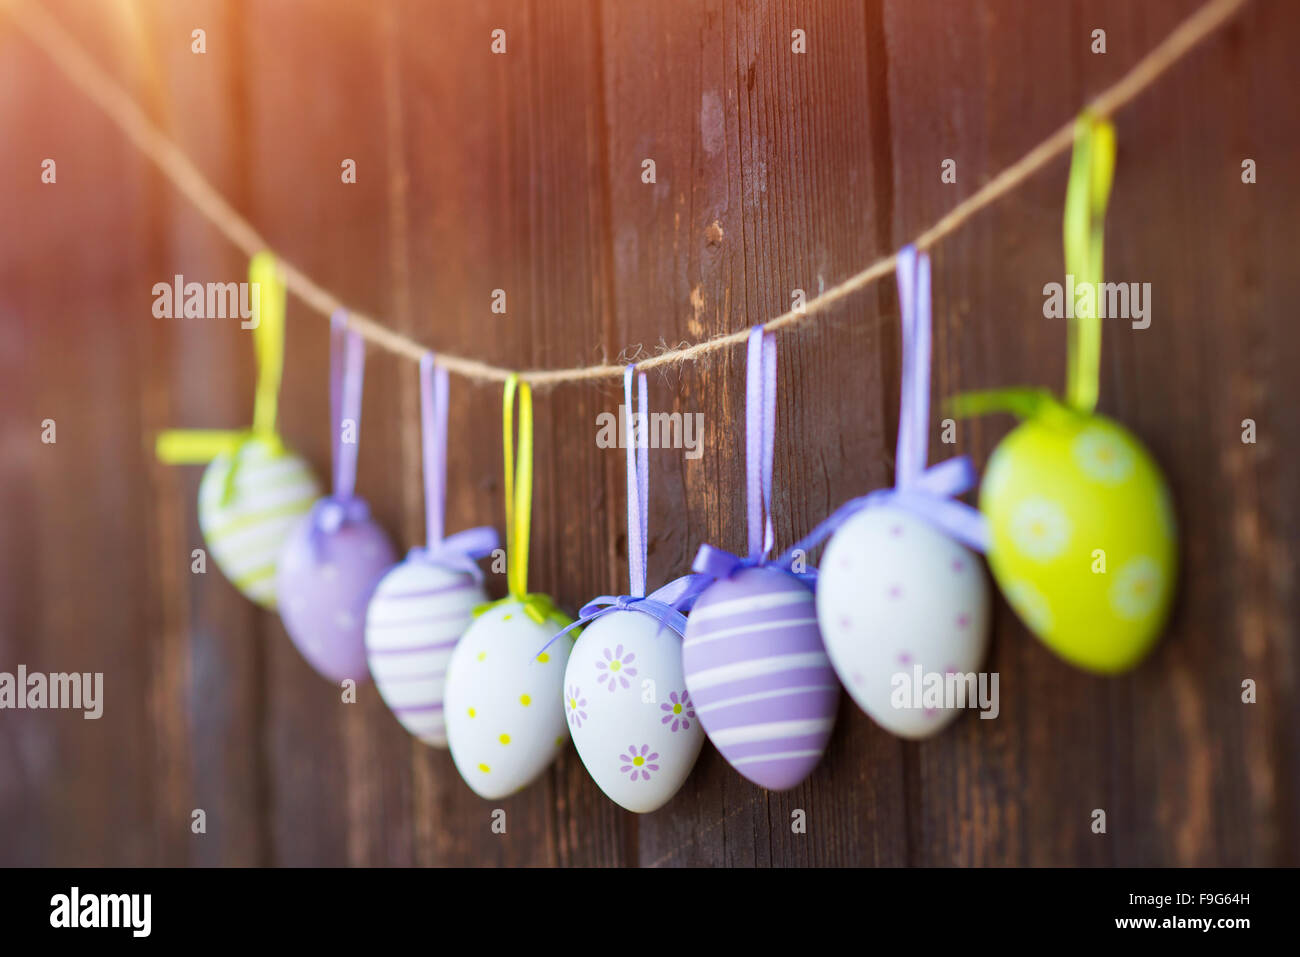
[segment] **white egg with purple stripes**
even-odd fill
[[[198,521],[210,554],[224,575],[251,600],[267,608],[276,607],[276,575],[278,560],[291,533],[322,492],[307,462],[289,450],[274,447],[264,439],[254,438],[243,443],[233,452],[223,452],[209,463],[201,480],[198,498]]]
[[[365,637],[368,667],[382,698],[408,732],[430,746],[445,747],[444,693],[446,673],[454,648],[473,620],[473,608],[487,600],[483,587],[467,571],[441,566],[414,554],[386,574],[376,588],[367,609]]]
[[[707,735],[734,769],[756,784],[773,791],[795,787],[812,771],[824,752],[832,730],[839,698],[839,685],[821,640],[812,590],[797,577],[775,566],[747,567],[710,585],[697,599],[688,619],[682,654],[686,687]]]
[[[610,611],[585,627],[569,655],[564,682],[564,704],[570,735],[591,778],[612,801],[637,814],[651,812],[669,802],[690,774],[705,738],[684,680],[680,634],[648,613],[629,610]]]

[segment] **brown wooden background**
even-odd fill
[[[217,574],[190,575],[199,471],[155,465],[152,438],[164,426],[236,427],[251,418],[251,342],[232,321],[158,320],[150,312],[155,281],[242,279],[246,264],[4,17],[0,15],[0,669],[105,671],[106,714],[0,712],[0,864],[967,865],[1300,864],[1300,716],[1295,547],[1300,531],[1300,368],[1296,88],[1300,6],[1259,0],[1117,118],[1121,157],[1108,228],[1108,277],[1154,284],[1151,328],[1107,323],[1101,405],[1148,442],[1171,480],[1184,533],[1182,593],[1167,637],[1134,675],[1094,679],[1052,658],[999,603],[990,668],[1001,672],[1001,719],[964,719],[923,745],[892,739],[846,701],[825,763],[796,791],[769,795],[738,777],[708,745],[690,781],[667,809],[638,818],[606,801],[570,750],[540,782],[506,802],[508,834],[490,833],[491,810],[461,783],[447,755],[411,742],[369,687],[352,707],[303,663],[274,617],[257,611]],[[905,242],[1064,121],[1198,6],[1198,0],[861,0],[823,3],[550,1],[477,3],[205,0],[98,3],[52,0],[48,5],[283,255],[345,299],[431,346],[521,368],[579,365],[735,330],[787,309],[793,287],[817,292]],[[777,530],[786,545],[843,500],[889,481],[898,376],[895,294],[888,281],[781,341]],[[1041,317],[1043,283],[1060,279],[1065,158],[935,250],[935,397],[972,387],[1063,382],[1064,328]],[[622,452],[596,448],[596,416],[620,402],[613,382],[556,388],[540,397],[532,585],[573,606],[625,582]],[[652,376],[652,403],[705,416],[707,454],[690,462],[677,449],[652,453],[651,585],[683,571],[701,540],[736,546],[742,539],[741,349],[712,360]],[[359,486],[404,548],[422,539],[414,365],[371,352]],[[450,527],[502,521],[497,390],[453,380]],[[325,474],[327,325],[292,299],[282,428]],[[1010,422],[1002,417],[961,426],[959,448],[983,462]],[[507,29],[508,54],[490,55],[489,32]],[[508,316],[489,313],[492,289],[508,291]],[[57,159],[58,185],[39,184],[43,158]],[[1107,29],[1108,53],[1089,52],[1092,28]],[[807,30],[808,54],[790,53],[791,29]],[[357,160],[359,183],[340,184],[342,159]],[[1107,810],[1109,834],[1091,833],[1091,809]],[[207,835],[189,832],[191,809],[207,811]],[[45,417],[57,420],[57,445],[39,443]],[[1258,184],[1239,181],[1245,157],[1258,161]],[[207,54],[189,52],[194,27],[207,30]],[[1239,701],[1246,677],[1259,682],[1258,704]],[[958,183],[939,182],[943,159],[957,160]],[[657,185],[640,182],[642,159],[657,161]],[[807,811],[808,834],[790,833],[794,808]],[[1246,417],[1258,422],[1258,445],[1239,439]]]

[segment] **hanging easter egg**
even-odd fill
[[[366,613],[365,646],[369,671],[382,698],[408,732],[431,746],[445,747],[444,694],[447,671],[454,648],[473,620],[472,609],[488,600],[481,585],[465,570],[447,568],[430,561],[417,553],[388,572],[375,589]]]
[[[684,676],[690,699],[710,740],[739,773],[765,789],[782,790],[796,786],[811,772],[825,751],[834,723],[840,689],[819,632],[812,590],[796,577],[774,566],[747,567],[709,586],[696,601],[689,617],[682,649]]]
[[[925,521],[902,509],[885,506],[862,509],[846,522],[830,540],[819,567],[816,603],[822,637],[836,672],[858,706],[889,732],[906,738],[922,738],[938,732],[960,714],[960,707],[946,707],[922,700],[922,683],[932,675],[969,674],[979,670],[987,650],[990,601],[987,579],[975,554]],[[973,697],[964,704],[972,707],[979,702]]]
[[[607,796],[625,809],[639,813],[654,811],[668,802],[689,776],[705,738],[683,676],[681,637],[675,630],[650,615],[630,610],[609,612],[585,628],[569,655],[564,681],[564,705],[571,738],[589,774]]]
[[[992,539],[987,557],[1000,589],[1021,620],[1052,650],[1069,662],[1100,673],[1116,673],[1134,667],[1154,645],[1168,615],[1177,574],[1177,535],[1170,494],[1155,462],[1134,435],[1107,418],[1057,408],[1057,413],[1026,420],[1004,438],[989,460],[980,494],[980,506],[988,520]]]
[[[535,780],[556,757],[568,739],[562,697],[566,662],[574,639],[569,636],[547,643],[570,623],[547,596],[527,592],[528,551],[532,496],[533,417],[531,387],[516,375],[509,376],[503,390],[503,442],[507,522],[507,597],[481,610],[454,650],[448,668],[444,702],[447,739],[454,763],[463,779],[480,796],[490,800],[513,794]],[[516,393],[519,400],[518,462],[515,453],[514,406]]]
[[[276,607],[276,564],[292,529],[322,492],[307,462],[286,448],[276,429],[278,394],[283,369],[285,298],[284,282],[273,255],[263,251],[252,258],[249,268],[250,287],[260,291],[253,299],[251,329],[258,369],[252,426],[243,430],[167,430],[157,437],[157,456],[168,464],[206,464],[198,495],[198,518],[208,550],[218,568],[247,597],[268,609]]]
[[[1098,400],[1102,324],[1096,304],[1101,290],[1105,211],[1115,163],[1115,134],[1110,122],[1085,111],[1075,124],[1075,146],[1067,192],[1064,233],[1066,270],[1079,294],[1069,321],[1066,391],[1062,401],[1041,390],[1007,389],[961,396],[953,405],[959,415],[1011,410],[1023,420],[997,447],[987,464],[979,504],[989,524],[988,560],[1000,590],[1026,626],[1064,660],[1099,673],[1118,673],[1135,666],[1153,647],[1168,615],[1177,574],[1177,535],[1169,491],[1157,466],[1142,444],[1119,424],[1093,413]]]
[[[551,644],[547,651],[537,651],[569,622],[557,616],[548,616],[540,623],[529,616],[522,601],[504,601],[493,606],[476,618],[452,652],[447,672],[444,705],[447,741],[456,767],[468,785],[484,799],[498,799],[514,793],[534,781],[558,755],[568,740],[563,695],[565,666],[572,642],[567,636]]]
[[[272,609],[276,603],[275,581],[276,565],[290,532],[322,492],[307,462],[291,451],[275,447],[265,439],[251,438],[235,448],[217,455],[204,470],[198,497],[198,520],[210,554],[224,575],[251,600]]]
[[[962,456],[927,467],[932,318],[929,257],[908,245],[897,256],[903,368],[894,486],[848,502],[812,533],[807,548],[833,530],[819,569],[817,595],[818,622],[835,670],[857,704],[885,729],[906,738],[922,738],[940,731],[966,707],[980,704],[978,674],[988,645],[989,589],[981,567],[967,543],[983,548],[988,534],[980,514],[956,498],[974,486],[975,474],[971,460]]]
[[[388,535],[370,519],[367,504],[358,498],[344,501],[329,496],[321,499],[291,532],[279,562],[276,584],[280,615],[291,640],[316,671],[335,682],[350,678],[360,683],[368,678],[365,639],[367,605],[377,585],[397,559]]]
[[[449,378],[446,368],[436,366],[432,352],[420,359],[420,392],[425,494],[426,547],[412,549],[405,561],[388,572],[378,584],[367,609],[365,640],[369,667],[382,698],[408,732],[430,745],[446,747],[444,696],[447,672],[454,647],[472,622],[474,609],[487,601],[476,562],[499,545],[495,529],[484,527],[464,530],[446,539],[444,534]]]

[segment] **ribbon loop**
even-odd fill
[[[908,245],[898,255],[897,272],[902,333],[902,359],[900,411],[895,470],[895,486],[907,487],[924,472],[928,458],[929,424],[929,404],[932,330],[930,288],[930,261],[928,255],[918,255],[916,247]]]
[[[445,523],[446,468],[449,387],[449,376],[446,369],[436,365],[433,353],[429,352],[422,356],[419,363],[422,436],[423,473],[425,490],[426,542],[431,547],[443,540]]]
[[[1101,328],[1099,296],[1102,282],[1105,216],[1115,168],[1116,142],[1114,127],[1109,121],[1085,110],[1076,121],[1074,149],[1067,188],[1063,232],[1066,273],[1073,279],[1074,289],[1068,289],[1066,294],[1076,301],[1069,324],[1068,338],[1066,403],[1073,408],[1086,413],[1092,412],[1097,404],[1099,388]],[[1085,291],[1081,303],[1073,292],[1078,289]]]
[[[256,294],[253,298],[255,352],[258,364],[258,374],[253,417],[253,431],[260,436],[267,437],[276,435],[277,404],[283,369],[285,324],[285,286],[275,258],[268,250],[253,256],[249,266],[249,281]]]
[[[648,418],[647,381],[644,373],[638,374],[630,363],[624,369],[624,406],[627,417],[626,445],[628,552],[630,594],[616,596],[601,596],[584,605],[576,619],[550,638],[538,653],[544,652],[556,640],[614,611],[632,611],[648,614],[680,635],[684,634],[686,620],[684,612],[690,608],[708,580],[700,575],[683,576],[666,584],[647,597],[645,590],[648,542],[648,436],[646,429]],[[633,380],[637,383],[637,404],[633,404]]]
[[[810,584],[815,582],[816,570],[793,572],[794,550],[769,563],[767,556],[774,544],[774,529],[771,514],[776,414],[777,356],[774,334],[760,324],[750,332],[747,345],[746,412],[746,505],[748,553],[745,559],[709,544],[701,545],[692,566],[701,589],[710,581],[725,579],[743,568],[774,564]]]
[[[333,441],[334,483],[334,497],[346,500],[354,496],[358,455],[364,371],[364,340],[356,331],[347,329],[347,314],[341,310],[331,316],[331,412]]]
[[[748,546],[750,559],[762,559],[773,546],[774,536],[771,513],[776,397],[776,345],[774,335],[761,325],[753,329],[748,338],[746,394],[746,449]]]
[[[531,386],[512,373],[505,383],[503,399],[503,436],[505,479],[507,554],[507,576],[509,595],[516,600],[523,601],[529,597],[526,587],[527,581],[532,490],[533,420]],[[515,466],[514,401],[517,392],[519,401],[518,462]]]
[[[446,369],[437,365],[433,352],[426,352],[419,361],[422,450],[426,521],[426,546],[411,549],[407,559],[424,561],[467,573],[478,583],[484,576],[476,561],[488,555],[498,546],[499,540],[495,529],[486,526],[468,529],[444,538],[449,390],[449,377]]]
[[[628,554],[630,596],[641,597],[645,595],[648,551],[648,416],[647,382],[645,373],[635,374],[635,365],[629,364],[624,371],[624,402],[627,418],[626,455]],[[637,405],[633,405],[633,378],[637,380]]]
[[[899,429],[894,487],[879,489],[843,504],[785,555],[810,552],[850,519],[864,509],[888,505],[905,510],[976,550],[987,550],[987,523],[977,510],[955,499],[975,486],[977,476],[970,458],[962,455],[927,468],[932,321],[931,280],[929,256],[908,245],[898,253],[898,276],[903,355]],[[1011,397],[1024,408],[1037,410],[1042,404],[1041,392],[1010,395],[1003,393],[982,393],[960,397],[954,404],[964,403],[973,407]]]
[[[283,444],[276,430],[277,403],[283,368],[285,291],[274,256],[267,250],[252,256],[249,267],[250,286],[257,291],[252,300],[252,313],[255,355],[258,371],[252,428],[236,430],[178,429],[162,431],[156,439],[155,454],[162,463],[175,465],[206,464],[223,454],[231,453],[232,461],[222,501],[228,504],[235,488],[235,479],[243,451],[248,442],[257,439],[265,443],[273,455],[283,454]]]

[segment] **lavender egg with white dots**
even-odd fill
[[[369,678],[365,645],[366,608],[377,584],[396,561],[395,551],[386,533],[368,517],[348,520],[332,531],[315,527],[315,508],[292,529],[278,563],[276,589],[281,617],[292,642],[317,672],[335,682],[350,678],[360,683]]]
[[[772,791],[795,787],[809,775],[824,753],[833,727],[839,700],[839,685],[820,637],[812,590],[798,578],[774,566],[749,567],[709,586],[698,598],[688,619],[682,655],[686,687],[707,735],[733,768],[752,782]]]
[[[441,566],[416,553],[387,573],[377,586],[367,609],[365,640],[370,673],[385,703],[408,732],[430,746],[446,747],[444,696],[447,669],[455,646],[473,621],[473,608],[488,601],[482,586],[468,571]]]
[[[816,605],[823,638],[836,672],[858,706],[884,728],[899,737],[915,739],[932,736],[953,721],[965,707],[979,704],[974,692],[962,703],[955,694],[978,691],[978,674],[989,644],[990,591],[983,567],[974,553],[928,522],[901,509],[885,506],[864,509],[844,524],[830,540],[820,564]]]

